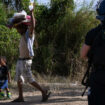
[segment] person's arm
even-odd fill
[[[30,36],[31,38],[34,32],[35,26],[35,20],[34,13],[34,9],[30,11],[31,19],[31,25],[29,26]]]
[[[82,47],[80,53],[80,57],[83,59],[87,59],[88,57],[88,53],[93,43],[94,39],[96,35],[96,33],[94,29],[91,30],[86,34],[83,46]]]
[[[10,84],[11,80],[11,76],[9,71],[8,73],[8,81]]]
[[[81,49],[80,56],[82,59],[87,59],[88,57],[87,56],[89,51],[91,47],[91,46],[84,44]]]

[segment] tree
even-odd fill
[[[35,54],[35,56],[33,60],[33,70],[37,71],[41,73],[49,73],[55,75],[60,75],[64,76],[73,75],[77,74],[81,69],[79,55],[79,51],[84,40],[84,38],[86,34],[89,29],[95,26],[99,23],[94,17],[95,17],[95,13],[91,10],[91,6],[83,7],[79,10],[75,12],[75,8],[73,0],[51,0],[51,3],[49,7],[44,5],[40,5],[36,3],[34,12],[36,20],[36,25],[35,32],[37,41],[39,46],[38,48],[34,48]],[[11,34],[15,35],[17,39],[20,37],[17,36],[16,30],[12,30],[12,34],[5,26],[6,22],[7,24],[7,19],[13,16],[14,11],[8,8],[13,4],[11,4],[12,0],[8,0],[8,5],[6,8],[4,5],[0,5],[0,13],[2,14],[0,17],[0,27],[1,40],[0,41],[1,45],[0,49],[2,49],[1,55],[4,54],[11,57],[7,57],[13,60],[14,63],[17,54],[16,50],[17,51],[14,47],[15,43],[15,47],[18,47],[18,39],[14,44],[11,45],[11,37],[12,38]],[[28,6],[30,1],[26,0],[22,1],[20,0],[22,8],[20,9],[23,9],[27,11],[28,14],[29,12]],[[8,35],[7,40],[4,40],[5,38],[4,34]],[[5,41],[9,42],[7,45]],[[6,48],[6,49],[3,49],[2,46]],[[12,47],[10,49],[10,44]],[[16,40],[14,37],[13,40]],[[8,47],[9,49],[8,51],[7,49]],[[16,2],[16,0],[13,1]],[[18,5],[17,8],[19,8]],[[14,10],[17,11],[17,10],[18,9]]]
[[[59,28],[59,24],[60,26],[63,21],[62,21],[64,18],[67,12],[67,8],[71,7],[70,8],[72,12],[74,7],[73,5],[73,1],[69,0],[52,0],[51,3],[50,8],[49,8],[45,6],[39,6],[38,10],[40,11],[36,12],[37,25],[36,26],[36,33],[39,34],[38,38],[38,42],[40,47],[38,53],[40,50],[40,57],[43,58],[43,60],[40,61],[38,65],[45,65],[39,70],[37,67],[38,71],[40,71],[42,70],[42,68],[43,68],[45,72],[50,72],[50,71],[54,73],[55,75],[55,73],[65,75],[67,75],[67,73],[66,71],[65,74],[62,72],[65,68],[67,72],[67,70],[67,66],[65,64],[65,58],[66,56],[64,54],[64,44],[65,42],[64,39],[65,35],[64,35],[58,32]],[[39,58],[38,54],[36,57],[37,61],[39,59]],[[53,63],[53,61],[57,61],[55,64],[55,65],[51,65],[55,63]],[[43,62],[43,64],[40,64],[41,61],[44,61]],[[58,66],[55,66],[56,64]],[[59,39],[60,36],[60,41]],[[62,58],[63,60],[60,59]],[[37,58],[38,55],[38,59]],[[57,60],[61,60],[59,61]]]
[[[13,9],[17,11],[22,11],[20,10],[24,9],[24,5],[22,4],[28,4],[29,6],[29,0],[23,0],[25,1],[21,0],[2,0],[2,1],[6,6],[8,8],[12,7]],[[35,1],[36,3],[36,0]]]
[[[15,47],[18,47],[19,40],[20,36],[15,29],[10,29],[12,30],[8,29],[8,27],[3,26],[5,25],[0,25],[0,56],[6,56],[8,64],[10,67],[11,68],[14,63],[15,63],[18,56],[18,49]]]

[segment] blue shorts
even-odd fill
[[[8,80],[0,80],[0,89],[3,89],[8,88]]]

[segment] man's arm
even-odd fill
[[[88,58],[87,55],[91,47],[91,46],[84,44],[81,49],[80,56],[82,59],[87,59]]]
[[[34,9],[30,11],[31,15],[30,13],[31,17],[31,24],[29,28],[30,32],[30,36],[31,38],[34,32],[35,26],[35,20],[34,13]]]

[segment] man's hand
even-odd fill
[[[30,10],[30,12],[33,12],[35,7],[35,3],[33,3],[33,9]]]

